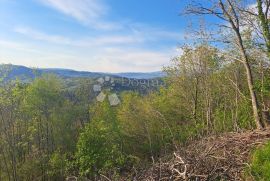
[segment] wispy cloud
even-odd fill
[[[173,48],[160,51],[150,50],[131,48],[121,47],[117,48],[113,47],[108,47],[103,50],[103,54],[98,54],[92,58],[92,61],[96,63],[93,64],[95,65],[85,64],[85,68],[90,69],[94,66],[96,71],[111,72],[124,72],[122,71],[129,72],[142,72],[157,71],[161,70],[163,66],[167,66],[169,63],[171,58],[176,55],[176,51]]]
[[[89,49],[73,48],[65,49],[61,50],[52,48],[35,46],[21,42],[21,43],[3,40],[0,40],[0,46],[3,51],[0,57],[0,62],[5,63],[12,63],[30,66],[49,67],[72,68],[73,69],[89,71],[116,72],[144,72],[161,70],[164,65],[168,65],[171,58],[177,55],[177,53],[174,48],[158,50],[152,50],[140,48],[136,48],[122,45],[117,47],[113,45],[109,46],[94,47]],[[10,51],[5,51],[5,49],[12,50]]]
[[[42,3],[47,6],[55,9],[64,14],[68,16],[70,16],[82,23],[96,29],[110,30],[115,29],[119,29],[121,24],[110,22],[103,20],[104,17],[107,13],[109,9],[106,5],[106,4],[102,3],[102,0],[38,0]]]
[[[53,35],[51,35],[37,31],[27,27],[17,27],[13,30],[16,32],[27,36],[33,39],[45,41],[53,43],[70,44],[71,44],[71,40],[63,36]]]
[[[14,49],[32,53],[39,53],[40,51],[31,47],[28,45],[24,43],[20,43],[8,40],[1,40],[0,38],[0,47],[5,48],[13,49],[14,51]]]
[[[75,46],[88,47],[98,46],[117,45],[129,45],[142,43],[159,41],[164,40],[174,40],[179,41],[183,39],[183,33],[179,32],[173,32],[155,29],[156,30],[147,30],[147,29],[139,31],[134,32],[130,32],[125,35],[112,35],[108,34],[94,37],[82,37],[79,39],[73,39],[61,35],[57,35],[49,34],[27,27],[15,27],[14,30],[15,32],[35,40],[39,40],[58,44]]]
[[[149,39],[150,40],[157,40],[164,39],[180,41],[185,39],[185,33],[180,31],[179,32],[166,30],[166,29],[155,26],[150,26],[146,24],[142,23],[134,22],[129,24],[131,31],[138,35],[143,36]]]
[[[89,28],[79,26],[75,28],[74,33],[69,31],[67,32],[61,27],[62,33],[51,33],[54,29],[49,32],[44,29],[38,24],[24,24],[17,22],[18,25],[13,28],[11,33],[15,35],[11,40],[18,38],[18,42],[0,41],[0,46],[2,50],[0,57],[11,59],[17,64],[21,64],[45,67],[51,67],[70,68],[80,70],[112,72],[143,71],[153,71],[160,70],[163,65],[167,65],[172,57],[177,54],[172,47],[184,39],[184,33],[179,32],[175,29],[171,30],[161,27],[153,26],[144,21],[140,22],[135,22],[131,20],[126,21],[124,20],[115,21],[110,18],[111,13],[110,9],[104,0],[34,0],[42,4],[78,21],[80,23],[88,26]],[[76,30],[81,28],[82,30],[79,34]],[[73,23],[66,27],[75,26]],[[106,31],[118,29],[120,31]],[[107,30],[105,31],[95,31],[97,30]],[[64,23],[65,26],[70,23]],[[57,30],[58,25],[55,25]]]
[[[44,41],[55,44],[69,45],[73,46],[88,47],[99,46],[112,45],[112,44],[116,45],[123,44],[127,44],[140,43],[144,41],[143,38],[135,35],[107,35],[92,37],[83,37],[79,39],[71,39],[71,38],[60,35],[55,35],[49,34],[27,27],[16,27],[15,29],[14,27],[14,32],[21,34],[25,36],[34,40],[39,40]]]
[[[66,55],[64,56],[56,55],[54,54],[48,55],[38,58],[39,61],[44,60],[47,62],[56,62],[52,65],[62,63],[58,66],[65,67],[65,64],[79,70],[103,71],[108,72],[135,71],[156,71],[161,69],[164,65],[168,65],[171,58],[177,55],[176,49],[172,48],[159,49],[155,50],[154,49],[142,48],[149,43],[158,42],[166,40],[182,40],[182,33],[166,31],[157,29],[138,29],[138,31],[133,31],[126,35],[112,35],[106,34],[102,36],[90,37],[82,37],[79,39],[73,39],[64,36],[47,34],[28,27],[18,27],[14,29],[14,31],[31,39],[52,43],[52,46],[61,45],[73,46],[66,51],[61,53]],[[74,64],[77,60],[79,56],[81,64],[80,65]]]

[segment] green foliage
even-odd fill
[[[32,155],[32,157],[28,157],[27,160],[27,162],[19,164],[18,167],[18,177],[22,180],[33,180],[37,179],[39,180],[46,179],[47,175],[44,174],[45,170],[48,170],[48,165],[45,163],[48,163],[49,159],[48,155],[44,155]]]
[[[63,180],[66,172],[65,171],[69,165],[65,163],[64,155],[73,155],[75,150],[78,132],[79,129],[76,124],[76,117],[73,116],[74,110],[71,101],[64,97],[61,80],[51,74],[38,78],[30,84],[23,84],[18,81],[5,85],[0,88],[1,95],[0,100],[1,120],[0,129],[4,131],[0,133],[0,142],[1,146],[0,153],[0,158],[6,161],[0,163],[0,171],[5,170],[4,174],[0,175],[0,180],[24,180]]]
[[[56,77],[52,75],[46,75],[42,77],[37,79],[28,87],[27,91],[26,102],[29,110],[36,113],[46,114],[50,114],[54,108],[59,107],[59,106],[61,99],[60,92],[61,88],[61,84],[60,80]]]
[[[99,173],[106,173],[110,171],[114,171],[118,172],[124,166],[125,160],[125,155],[121,151],[121,144],[118,132],[118,128],[115,121],[115,114],[113,109],[107,102],[101,104],[97,104],[95,108],[92,111],[93,115],[93,119],[86,126],[84,130],[81,134],[77,145],[77,149],[76,156],[81,175],[89,176],[93,176]]]
[[[182,56],[173,59],[173,65],[165,69],[168,74],[166,78],[166,86],[149,94],[132,92],[121,92],[121,104],[117,106],[110,106],[108,101],[96,103],[91,84],[94,80],[82,81],[80,86],[70,89],[66,89],[63,81],[54,75],[45,75],[36,79],[32,82],[26,84],[15,81],[10,84],[6,84],[0,87],[0,139],[0,180],[63,180],[68,176],[80,176],[92,179],[97,178],[102,174],[113,180],[117,180],[119,175],[141,165],[146,165],[164,155],[173,151],[177,147],[190,141],[208,135],[231,131],[238,131],[255,128],[248,86],[246,85],[245,70],[238,62],[226,62],[217,49],[205,44],[193,47],[185,47]],[[254,57],[253,66],[256,92],[259,96],[258,103],[266,108],[270,106],[269,86],[270,87],[269,71],[257,65]],[[255,152],[252,164],[252,172],[258,180],[269,177],[265,172],[268,168],[269,145]],[[263,169],[258,168],[262,165]]]
[[[270,171],[269,173],[270,167],[270,142],[267,143],[267,144],[260,148],[259,148],[253,153],[251,163],[250,171],[252,175],[256,180],[261,181],[269,181],[270,179]]]
[[[48,162],[49,168],[48,175],[55,180],[64,180],[67,175],[66,170],[68,162],[66,156],[66,154],[64,154],[58,151],[57,151],[53,153],[50,158],[49,163]]]

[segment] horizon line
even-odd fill
[[[51,69],[66,70],[78,72],[82,72],[97,73],[115,74],[119,74],[132,73],[138,74],[142,73],[140,74],[146,73],[144,74],[156,73],[161,72],[159,73],[164,73],[164,71],[162,70],[153,71],[145,72],[136,72],[138,71],[132,72],[106,72],[98,71],[94,71],[88,70],[90,71],[84,70],[79,70],[67,68],[56,67],[52,68],[53,67],[35,67],[23,65],[14,64],[10,63],[0,63],[0,65],[10,65],[14,66],[25,67],[31,69]]]

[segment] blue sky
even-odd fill
[[[168,65],[171,58],[178,54],[177,46],[185,41],[184,35],[190,20],[178,15],[189,1],[181,0],[0,0],[0,63],[9,63],[34,67],[51,67],[76,69],[77,70],[111,72],[148,72],[161,70],[164,65]]]

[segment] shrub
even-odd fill
[[[266,145],[256,150],[255,151],[252,156],[251,169],[251,175],[256,179],[254,180],[265,181],[270,181],[270,143],[269,141]]]

